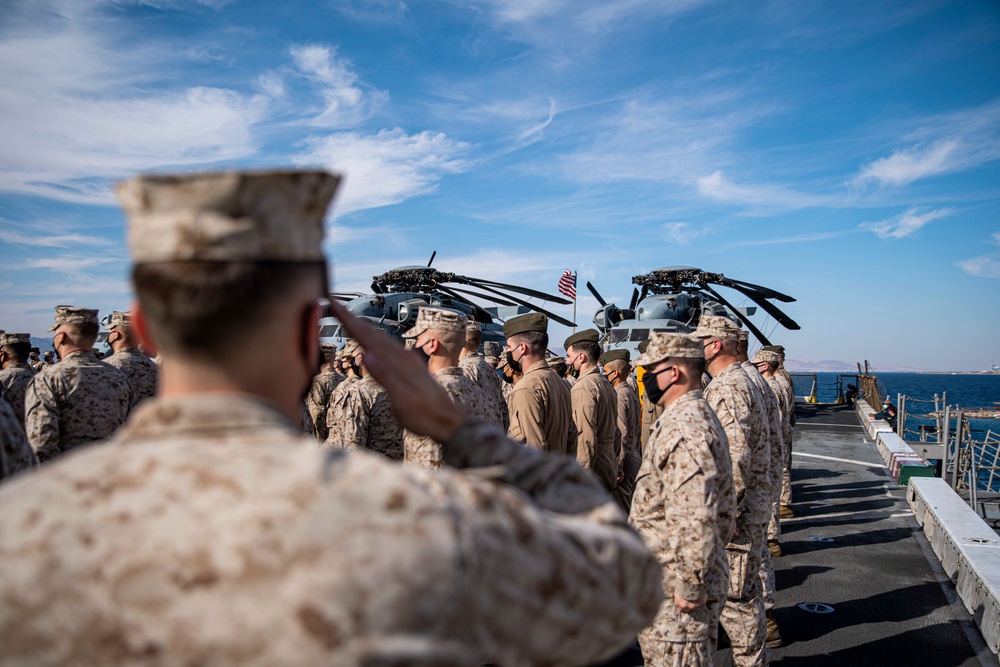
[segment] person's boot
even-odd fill
[[[780,505],[779,516],[781,518],[792,518],[795,516],[793,511],[790,505]]]
[[[766,616],[766,646],[769,648],[776,648],[782,646],[782,641],[777,623],[774,618],[773,611],[769,610],[765,612]]]
[[[768,548],[771,554],[772,558],[777,558],[782,555],[782,551],[778,540],[775,539],[767,541]]]

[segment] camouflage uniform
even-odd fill
[[[387,392],[370,375],[359,380],[340,385],[345,388],[343,393],[338,395],[336,401],[331,400],[327,415],[328,437],[322,446],[330,448],[366,449],[380,453],[393,460],[402,461],[404,454],[402,429],[393,413]]]
[[[729,443],[737,505],[736,525],[741,533],[726,546],[730,567],[730,587],[720,620],[732,642],[734,666],[740,667],[766,664],[764,640],[764,612],[759,572],[765,540],[764,530],[770,511],[769,445],[764,435],[765,414],[763,408],[763,397],[749,379],[739,363],[734,363],[712,378],[704,395],[725,430]]]
[[[573,420],[570,390],[560,378],[548,370],[548,363],[541,359],[527,368],[521,380],[514,386],[510,396],[510,421],[509,434],[513,439],[523,442],[540,451],[577,456],[577,432]]]
[[[128,378],[134,393],[134,399],[137,404],[155,395],[157,385],[159,368],[151,359],[137,349],[125,347],[103,360],[122,371]]]
[[[25,398],[28,385],[37,372],[25,363],[12,363],[0,371],[0,396],[9,403],[22,430],[25,430]]]
[[[466,375],[460,367],[454,366],[441,369],[434,373],[433,377],[445,390],[456,404],[461,405],[469,416],[478,418],[493,425],[491,419],[494,415],[493,406],[482,388]],[[409,431],[404,430],[404,461],[432,469],[440,468],[443,463],[443,453],[441,444],[426,436],[419,436]]]
[[[127,377],[119,370],[97,359],[92,351],[78,351],[67,355],[59,364],[47,366],[32,379],[28,386],[25,401],[26,429],[29,442],[40,460],[44,462],[78,446],[106,438],[125,421],[133,401],[133,392]]]
[[[788,413],[788,424],[787,431],[788,435],[785,441],[785,453],[782,474],[782,486],[780,500],[780,506],[791,506],[792,498],[790,472],[792,464],[792,453],[793,427],[795,423],[795,407],[794,383],[789,373],[783,368],[779,368],[775,376],[785,391],[789,408]]]
[[[607,659],[653,618],[661,600],[659,566],[596,481],[565,458],[541,456],[510,441],[490,425],[469,423],[445,446],[449,465],[492,470],[511,485],[450,470],[432,471],[395,465],[365,452],[334,452],[317,449],[269,404],[248,395],[203,395],[155,400],[143,404],[114,439],[0,487],[0,591],[0,640],[5,660],[13,664],[248,665],[471,665],[493,662],[508,665],[570,664]],[[57,617],[38,612],[43,608],[71,610]]]
[[[507,404],[503,394],[502,381],[494,370],[486,361],[484,355],[477,353],[472,353],[460,358],[459,365],[463,372],[481,388],[488,403],[488,415],[484,417],[491,423],[506,431],[509,427],[509,414]]]
[[[679,398],[667,407],[653,429],[638,478],[629,520],[664,567],[663,576],[664,601],[653,624],[638,634],[646,666],[653,667],[668,665],[710,665],[717,641],[719,614],[728,588],[729,568],[725,549],[733,530],[736,507],[727,439],[724,430],[698,389]],[[674,592],[690,601],[707,595],[707,603],[690,612],[681,611],[672,600]]]
[[[585,468],[592,470],[610,491],[616,487],[619,470],[617,453],[621,447],[620,436],[617,426],[617,396],[611,384],[601,373],[599,368],[595,366],[579,376],[571,391],[573,420],[577,431],[577,460]]]
[[[18,423],[12,407],[0,396],[0,482],[13,474],[37,465],[37,459],[28,442],[22,426]]]
[[[622,475],[622,480],[616,489],[616,497],[626,510],[629,505],[634,487],[635,479],[642,461],[639,439],[640,421],[640,406],[638,396],[628,383],[624,382],[615,387],[617,402],[617,426],[621,442],[618,464]]]
[[[304,429],[308,433],[315,436],[321,443],[327,439],[329,432],[326,420],[329,403],[334,391],[347,377],[342,374],[331,369],[322,372],[314,376],[310,389],[305,399],[305,408],[312,428]]]

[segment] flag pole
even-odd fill
[[[576,326],[577,304],[577,299],[575,293],[576,288],[577,284],[577,273],[578,272],[574,271],[574,288],[573,311],[573,321],[574,325],[573,330],[574,335],[576,332]]]

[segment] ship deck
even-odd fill
[[[782,557],[775,559],[777,602],[775,613],[784,645],[771,651],[771,664],[788,666],[897,665],[933,665],[937,667],[974,667],[1000,664],[986,646],[974,622],[964,608],[917,525],[905,498],[905,488],[895,485],[872,442],[866,436],[851,406],[798,404],[792,470],[794,518],[782,520]],[[724,638],[714,664],[731,665],[731,657]],[[636,650],[629,659],[623,654],[612,665],[642,665]],[[833,608],[829,613],[814,613],[799,607],[813,602]]]

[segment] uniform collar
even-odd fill
[[[201,393],[178,397],[162,398],[158,397],[147,401],[138,407],[116,434],[116,438],[134,439],[168,435],[172,437],[181,436],[187,433],[195,433],[200,436],[238,432],[259,432],[266,429],[275,429],[298,433],[296,426],[270,402],[254,395],[243,393]]]

